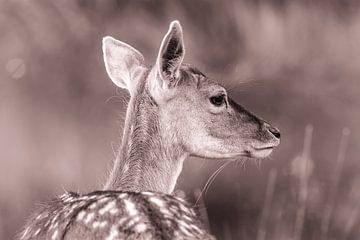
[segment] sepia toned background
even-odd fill
[[[360,239],[360,84],[360,2],[355,0],[291,1],[282,0],[232,1],[189,0],[175,1],[109,1],[77,0],[70,1],[20,0],[0,0],[0,239],[13,239],[20,230],[26,218],[36,205],[68,190],[86,192],[101,188],[114,158],[114,152],[119,144],[128,93],[115,87],[106,75],[102,58],[101,41],[103,36],[109,35],[130,44],[142,52],[149,65],[153,64],[162,38],[171,20],[178,19],[183,26],[186,50],[185,62],[192,63],[207,75],[217,79],[225,85],[234,99],[282,130],[282,142],[269,159],[260,162],[250,161],[245,164],[229,164],[216,178],[200,201],[199,208],[212,233],[220,239]],[[186,163],[176,188],[185,192],[189,201],[194,201],[210,176],[223,163],[191,157]]]

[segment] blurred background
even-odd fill
[[[114,86],[106,74],[102,58],[101,41],[103,36],[110,35],[133,46],[142,52],[149,64],[153,64],[162,38],[171,20],[178,19],[183,26],[186,50],[185,61],[194,64],[207,75],[217,79],[225,85],[235,100],[281,129],[282,142],[269,159],[260,162],[250,161],[244,164],[230,164],[222,170],[199,202],[199,208],[212,233],[220,239],[360,239],[360,161],[359,157],[360,117],[360,2],[355,0],[274,0],[214,1],[206,0],[102,1],[86,0],[60,1],[30,0],[0,0],[0,239],[13,239],[36,204],[47,200],[67,190],[86,192],[101,188],[111,167],[115,149],[119,145],[128,93]],[[223,163],[191,157],[187,162],[177,186],[194,203],[209,177]]]

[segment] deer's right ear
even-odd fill
[[[179,70],[183,60],[185,54],[185,50],[183,40],[183,34],[181,26],[179,21],[172,21],[170,25],[167,33],[163,39],[161,44],[157,60],[157,68],[159,74],[164,81],[169,83],[173,82],[179,75]]]
[[[102,45],[104,59],[106,70],[108,74],[111,79],[118,87],[123,88],[127,88],[131,95],[135,89],[137,82],[136,76],[145,69],[144,58],[142,54],[138,51],[129,45],[108,36],[103,38]]]

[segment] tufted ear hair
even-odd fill
[[[138,78],[137,77],[145,68],[144,59],[143,55],[137,50],[129,45],[123,42],[117,40],[109,36],[103,38],[102,44],[103,54],[106,70],[110,78],[118,87],[127,89],[130,93],[132,95],[135,90],[137,83]]]
[[[183,40],[183,35],[182,28],[178,20],[171,22],[169,29],[167,33],[164,37],[162,41],[157,59],[157,70],[159,74],[163,81],[171,81],[175,79],[179,76],[179,70],[184,58],[185,50]]]

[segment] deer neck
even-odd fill
[[[159,112],[158,107],[146,89],[143,82],[140,87],[139,93],[131,97],[127,110],[122,144],[109,178],[105,188],[126,191],[133,191],[137,192],[144,191],[150,191],[161,192],[171,194],[174,189],[177,179],[183,167],[183,162],[188,155],[178,143],[174,142],[175,136],[164,128],[159,120]]]

